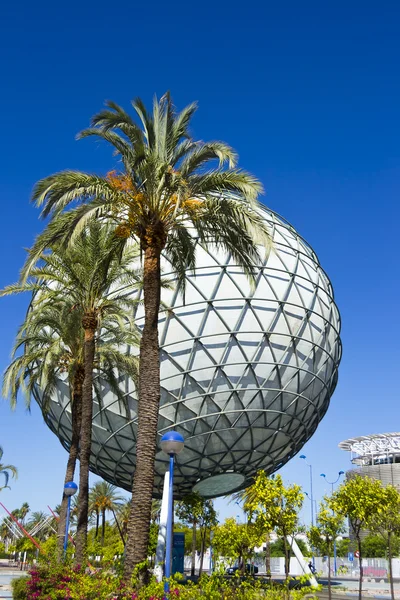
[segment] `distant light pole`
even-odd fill
[[[344,475],[344,471],[340,471],[339,470],[337,479],[335,481],[331,482],[326,479],[326,474],[321,472],[320,476],[324,478],[331,487],[331,494],[333,495],[334,490],[334,486],[339,480],[342,475]],[[334,544],[334,575],[336,578],[337,574],[337,552],[336,539],[335,537]]]
[[[317,513],[317,501],[315,500],[313,500],[314,504],[315,516]],[[310,501],[311,503],[311,498],[309,493],[308,492],[304,492],[307,497]]]
[[[304,460],[306,464],[309,468],[310,474],[310,489],[311,511],[311,525],[314,526],[314,507],[313,486],[313,481],[312,466],[311,464],[307,462],[307,456],[303,454],[299,456],[299,458]],[[314,551],[313,554],[312,559],[313,565],[315,568],[315,562]]]
[[[246,521],[246,513],[244,509],[241,505],[239,501],[235,501],[235,504],[242,510],[243,514],[243,523],[247,522]],[[241,519],[240,515],[237,515],[238,520],[239,518],[239,524]]]
[[[312,465],[311,464],[307,462],[306,458],[308,458],[304,455],[300,455],[300,457],[299,458],[304,460],[309,468],[310,474],[310,490],[311,510],[311,523],[313,527],[314,525],[314,505],[313,488],[313,484]]]
[[[64,558],[67,550],[70,516],[71,497],[77,492],[78,486],[72,481],[65,483],[64,488],[64,493],[67,498],[67,509],[66,524],[64,540]]]
[[[166,580],[164,586],[164,591],[167,595],[169,591],[169,579],[171,575],[172,539],[173,507],[173,486],[174,464],[175,455],[179,454],[184,449],[184,439],[182,435],[177,432],[172,430],[165,433],[161,439],[161,449],[170,456],[169,467],[169,485],[168,508],[166,547],[165,570],[165,576]]]
[[[339,470],[337,479],[335,481],[331,482],[326,479],[326,475],[323,473],[320,474],[321,477],[325,478],[326,482],[330,485],[331,485],[331,493],[333,494],[334,489],[334,485],[338,482],[341,476],[344,475],[344,471],[340,471]]]

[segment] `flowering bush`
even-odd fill
[[[13,581],[13,600],[162,600],[164,596],[164,583],[159,583],[153,578],[148,585],[138,589],[133,586],[125,586],[117,575],[106,571],[94,572],[79,566],[73,567],[51,562],[50,564],[40,566],[29,573],[29,577],[23,577]],[[170,579],[170,600],[237,600],[280,600],[288,597],[288,591],[278,587],[271,587],[261,580],[252,578],[244,579],[237,577],[228,580],[221,573],[211,576],[203,575],[197,584],[190,582],[184,583],[178,575]],[[311,590],[305,587],[304,590],[289,592],[293,600],[299,600]]]

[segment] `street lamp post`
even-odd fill
[[[313,486],[313,482],[312,465],[306,461],[307,458],[303,453],[299,458],[304,460],[309,468],[310,474],[310,489],[311,511],[311,525],[314,526],[314,507]],[[315,568],[315,562],[314,551],[313,553],[312,560],[314,568]]]
[[[333,496],[334,486],[339,480],[342,475],[344,475],[344,471],[340,471],[339,470],[337,479],[335,481],[331,482],[326,479],[326,474],[322,473],[319,475],[322,477],[326,480],[329,485],[331,485],[331,493]],[[336,578],[337,574],[337,552],[336,539],[335,537],[334,544],[334,575]]]
[[[326,479],[326,477],[325,473],[321,473],[320,476],[324,478],[329,485],[331,485],[331,493],[333,494],[334,489],[334,485],[338,482],[341,476],[344,475],[344,471],[340,471],[339,470],[337,479],[335,481],[331,482]]]
[[[242,517],[239,515],[237,515],[238,520],[239,518],[239,522],[240,524],[240,519],[243,518],[243,523],[245,524],[247,521],[247,516],[246,511],[243,505],[243,508],[239,501],[235,501],[235,503],[241,510],[243,514]]]
[[[165,433],[161,439],[161,449],[170,456],[169,465],[169,486],[168,511],[166,545],[165,572],[165,577],[166,579],[164,587],[165,594],[169,593],[169,579],[171,575],[172,542],[173,507],[173,485],[174,463],[175,455],[179,454],[183,449],[184,445],[184,439],[182,435],[177,432],[172,430]]]
[[[314,513],[316,516],[317,512],[317,502],[314,498]],[[307,497],[310,501],[311,503],[311,498],[309,493],[308,492],[304,492]]]
[[[69,526],[70,516],[71,499],[73,495],[77,492],[78,486],[72,481],[65,483],[64,488],[64,493],[67,498],[67,507],[66,524],[64,540],[64,558],[67,550]]]

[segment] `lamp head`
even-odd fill
[[[298,457],[301,459],[306,459],[306,456],[303,454]]]
[[[339,476],[344,475],[344,471],[339,471],[338,475],[339,473]]]
[[[183,450],[184,444],[184,440],[183,436],[179,433],[173,430],[171,430],[164,434],[161,439],[161,448],[166,454],[171,455],[169,456],[179,454]]]
[[[320,476],[326,478],[326,474],[322,473],[321,472]]]
[[[78,488],[77,484],[72,481],[65,483],[64,488],[64,494],[68,497],[72,496],[77,492]]]

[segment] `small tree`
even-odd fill
[[[192,492],[183,498],[182,500],[177,503],[175,511],[178,518],[180,520],[185,524],[192,526],[192,553],[191,576],[193,577],[195,574],[196,546],[196,536],[197,526],[203,513],[205,500],[196,492]]]
[[[238,524],[234,518],[227,518],[223,524],[214,528],[213,546],[216,553],[220,556],[238,561],[239,566],[243,572],[246,564],[253,554],[255,547],[260,546],[265,538],[265,529],[261,526],[260,522],[256,523]]]
[[[388,553],[388,546],[387,539],[386,535],[382,535],[378,533],[375,533],[375,529],[374,525],[370,525],[369,528],[373,533],[371,533],[365,537],[364,536],[362,541],[363,545],[363,554],[364,558],[379,558],[386,557]],[[397,556],[398,552],[398,544],[395,543],[396,538],[394,538],[391,543],[392,545],[392,554]]]
[[[335,513],[347,516],[349,523],[357,542],[359,557],[360,572],[359,583],[359,600],[362,598],[362,581],[363,575],[362,558],[363,560],[361,533],[362,529],[368,528],[373,519],[382,512],[385,500],[385,491],[380,482],[369,478],[358,475],[352,476],[343,483],[328,501],[330,507]]]
[[[291,544],[288,543],[288,536],[294,538],[299,526],[298,514],[303,504],[304,496],[299,485],[294,484],[287,487],[286,488],[280,475],[273,478],[269,478],[264,471],[260,471],[254,483],[249,489],[248,499],[245,504],[245,509],[251,516],[255,516],[255,521],[260,528],[265,532],[275,530],[278,536],[282,537],[284,542],[285,562],[285,574],[287,579],[289,576],[290,558]]]
[[[270,544],[270,557],[285,557],[284,540],[280,538]],[[310,557],[311,553],[306,543],[301,539],[297,539],[296,541],[299,548],[304,557]],[[292,549],[290,556],[291,558],[295,556]]]
[[[350,547],[350,539],[348,538],[344,538],[339,540],[338,539],[336,546],[337,557],[345,558],[348,555]]]
[[[387,545],[388,557],[389,577],[392,600],[394,600],[394,591],[392,570],[393,544],[393,537],[400,534],[400,495],[396,488],[390,485],[384,488],[384,497],[382,510],[374,515],[369,526],[370,530],[377,532],[382,536]]]
[[[331,591],[331,562],[332,546],[338,535],[344,531],[344,516],[339,513],[334,513],[328,505],[326,500],[321,503],[320,509],[317,515],[316,526],[312,526],[308,532],[308,536],[312,547],[318,547],[322,538],[327,552],[328,560],[328,595],[330,600],[332,596]]]
[[[218,521],[217,517],[217,513],[214,507],[212,500],[205,500],[203,504],[203,510],[199,520],[200,534],[201,541],[200,552],[200,560],[199,575],[202,574],[204,555],[207,539],[207,535],[210,530],[217,525]]]

